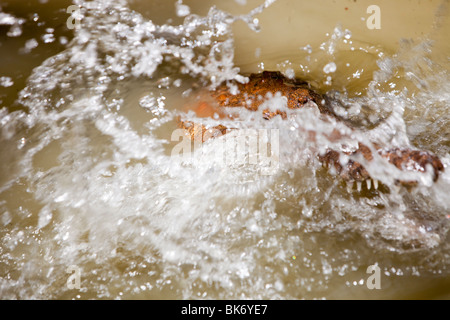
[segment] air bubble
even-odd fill
[[[333,62],[332,62],[328,63],[328,64],[324,66],[323,71],[323,72],[327,74],[336,72],[337,67],[335,63]]]

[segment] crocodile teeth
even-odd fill
[[[367,185],[367,189],[370,190],[371,188],[371,180],[369,179],[366,180]]]
[[[363,182],[359,181],[357,183],[357,188],[358,192],[361,192],[362,187],[362,183]]]
[[[347,181],[347,189],[348,193],[351,193],[352,191],[354,182],[353,181],[349,181],[348,183]]]
[[[378,180],[374,179],[373,181],[374,183],[374,187],[377,191],[378,187]]]

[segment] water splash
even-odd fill
[[[246,15],[234,16],[212,6],[205,17],[188,14],[181,25],[156,25],[129,8],[126,1],[81,1],[82,25],[65,51],[47,60],[35,70],[21,94],[19,102],[27,108],[27,112],[0,110],[2,157],[2,174],[0,188],[2,268],[8,276],[0,279],[0,290],[4,298],[71,298],[73,294],[66,286],[68,265],[82,266],[82,288],[77,294],[84,298],[171,297],[178,298],[314,298],[336,294],[340,278],[353,282],[351,276],[373,258],[372,251],[382,252],[377,257],[379,263],[390,267],[390,260],[398,261],[404,273],[448,272],[448,215],[450,204],[444,193],[450,184],[448,169],[435,186],[418,186],[414,194],[394,188],[394,180],[405,175],[378,158],[364,166],[385,185],[381,191],[347,192],[344,183],[321,169],[314,156],[322,149],[360,142],[370,145],[374,138],[391,145],[427,147],[439,154],[448,168],[450,163],[448,137],[448,75],[413,62],[420,56],[426,62],[427,44],[421,44],[407,57],[408,47],[394,56],[378,59],[379,70],[363,97],[350,97],[344,93],[333,97],[342,115],[359,126],[354,132],[342,123],[321,118],[317,112],[307,109],[291,112],[288,120],[264,121],[257,113],[240,111],[240,121],[224,124],[245,129],[280,129],[280,167],[276,174],[263,177],[256,168],[217,162],[216,154],[222,139],[212,141],[193,153],[190,162],[169,155],[174,142],[169,139],[187,96],[194,96],[196,86],[214,86],[229,80],[246,81],[232,61],[234,56],[232,24],[239,20],[246,22],[252,30],[258,31],[257,15],[275,1],[266,1]],[[395,82],[396,69],[405,69],[405,80],[422,90],[413,96],[393,90],[383,90],[383,83]],[[336,30],[333,45],[325,54],[332,58],[340,50],[337,41],[348,40],[350,33]],[[267,103],[275,108],[283,108],[282,97],[271,97]],[[335,128],[343,134],[343,140],[331,141],[327,138]],[[437,122],[417,121],[417,114],[425,113]],[[191,112],[189,119],[215,125],[219,121],[196,118]],[[441,260],[416,266],[417,255],[428,261]],[[316,132],[315,142],[307,138],[310,130]],[[432,134],[435,140],[429,144],[426,134]],[[434,108],[414,108],[421,103]]]

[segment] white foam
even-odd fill
[[[439,90],[412,98],[398,93],[377,91],[377,83],[392,80],[396,67],[409,67],[412,74],[420,74],[411,61],[391,57],[378,60],[379,70],[366,96],[356,99],[338,96],[344,116],[362,117],[369,103],[376,112],[374,119],[387,114],[386,121],[374,124],[373,128],[354,131],[342,123],[321,116],[314,104],[299,110],[288,109],[282,95],[268,96],[258,112],[233,107],[240,120],[204,119],[175,110],[173,95],[183,101],[180,92],[191,89],[189,76],[210,87],[234,79],[243,83],[248,80],[233,63],[234,45],[231,31],[234,21],[242,20],[258,31],[257,15],[274,2],[266,1],[246,15],[234,16],[212,7],[205,17],[181,13],[186,18],[182,25],[157,25],[130,9],[125,1],[76,1],[86,8],[83,24],[66,50],[37,66],[19,97],[28,112],[0,110],[1,140],[13,156],[14,167],[1,167],[8,175],[0,188],[1,195],[8,198],[0,207],[3,211],[1,222],[9,231],[2,233],[2,247],[9,251],[1,257],[9,269],[20,267],[20,275],[13,279],[0,278],[1,297],[40,298],[60,298],[70,293],[64,286],[67,266],[77,265],[83,268],[83,294],[91,293],[96,298],[134,297],[136,288],[154,295],[166,290],[178,298],[195,298],[205,292],[212,298],[281,298],[316,297],[328,289],[328,283],[337,276],[345,276],[367,263],[359,256],[374,250],[396,253],[406,261],[416,245],[436,255],[446,250],[443,217],[450,207],[446,192],[450,184],[448,169],[436,184],[432,184],[427,175],[400,171],[377,155],[371,163],[359,158],[371,175],[392,188],[396,179],[416,178],[423,181],[414,197],[404,190],[359,198],[346,192],[339,179],[321,171],[316,154],[329,148],[338,149],[344,144],[354,149],[359,141],[371,147],[372,140],[395,146],[411,146],[407,131],[407,114],[417,102],[439,103],[436,116],[448,116],[448,75],[407,78],[419,86],[440,80]],[[178,115],[208,126],[223,124],[231,128],[241,129],[192,149],[188,157],[171,155],[175,142],[169,140]],[[277,168],[269,174],[261,174],[261,163],[251,162],[252,154],[240,148],[243,134],[248,148],[254,133],[268,132],[278,132]],[[432,132],[437,141],[432,144],[449,168],[448,146],[438,146],[445,138],[449,121],[429,121],[427,131],[418,119],[415,134]],[[325,48],[325,55],[335,55],[338,40],[349,39],[351,33],[337,28]],[[265,109],[286,111],[288,119],[264,120],[261,113]],[[163,64],[170,66],[177,83],[165,80]],[[351,248],[339,252],[338,241],[348,241]],[[243,158],[219,157],[243,150]],[[23,199],[15,204],[7,194],[15,192]],[[335,129],[343,136],[337,141],[328,139]],[[334,62],[326,71],[337,72]],[[346,103],[352,103],[352,110],[345,109]],[[448,260],[440,265],[445,272]],[[351,238],[364,238],[355,244]],[[272,136],[261,136],[266,143]]]

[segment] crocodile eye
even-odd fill
[[[308,98],[304,97],[300,97],[299,99],[298,97],[298,102],[302,104],[304,104],[308,102],[309,100]]]

